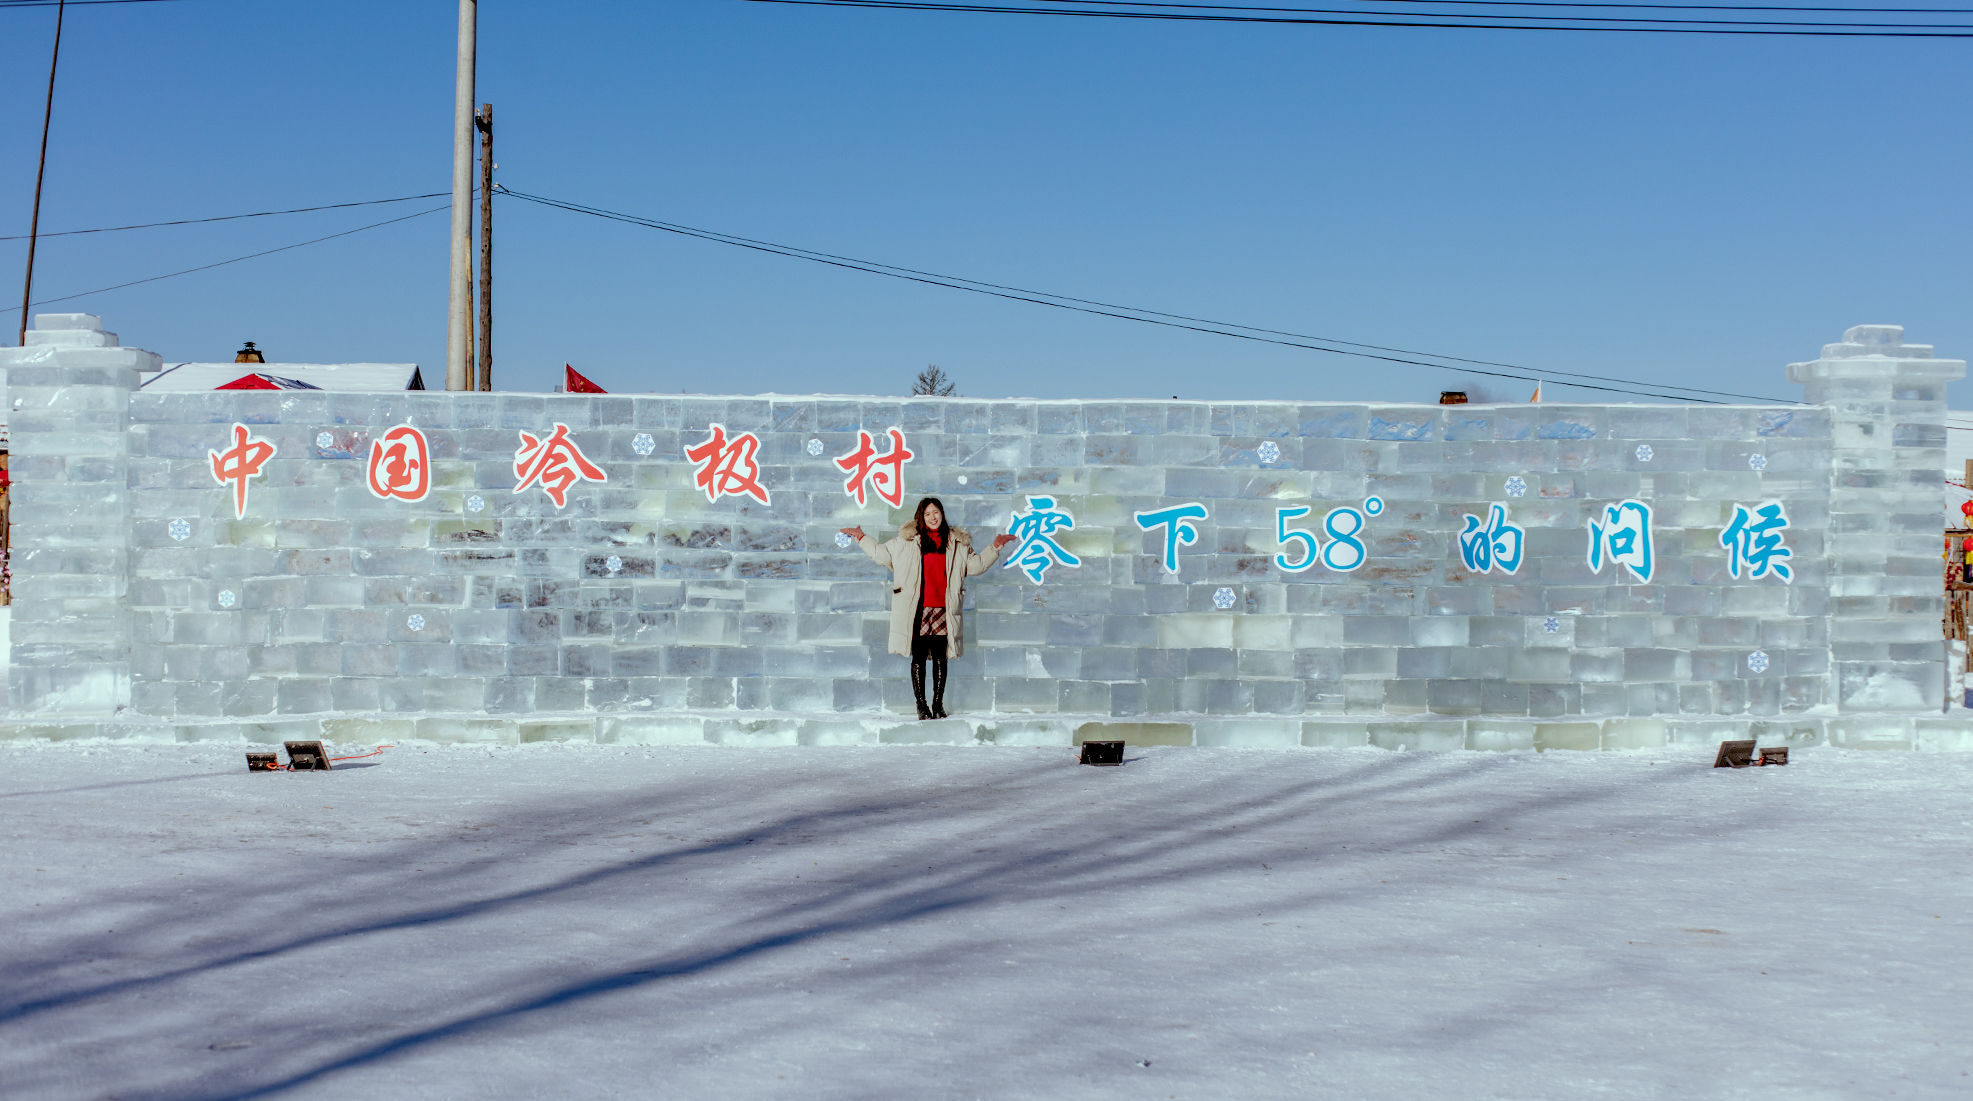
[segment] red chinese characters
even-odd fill
[[[245,424],[235,423],[231,431],[232,444],[223,451],[208,451],[213,477],[221,486],[232,485],[236,504],[236,518],[244,518],[248,497],[248,479],[261,475],[263,466],[276,452],[276,445],[263,438],[253,437]]]
[[[771,504],[769,491],[759,483],[760,470],[756,458],[761,442],[753,433],[742,433],[728,439],[722,424],[710,424],[710,436],[698,445],[684,449],[685,456],[697,466],[693,478],[694,486],[704,492],[709,503],[715,502],[722,496],[751,496],[764,505]]]
[[[896,426],[888,429],[890,447],[886,454],[877,456],[872,436],[864,430],[858,429],[858,445],[852,452],[834,460],[835,464],[848,474],[844,487],[845,493],[861,507],[867,503],[867,488],[874,487],[879,498],[894,508],[902,506],[903,490],[902,466],[915,455],[907,448],[904,433]]]
[[[515,453],[514,471],[519,480],[513,491],[517,494],[538,483],[558,509],[565,507],[567,490],[578,481],[607,482],[606,473],[587,459],[570,436],[566,424],[555,423],[551,434],[544,439],[524,431],[519,433],[522,443]]]
[[[368,488],[377,497],[386,499],[394,497],[409,501],[422,500],[429,492],[431,480],[427,439],[421,431],[408,424],[389,429],[380,439],[372,441],[368,464],[367,479]]]

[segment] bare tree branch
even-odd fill
[[[912,392],[913,396],[953,396],[956,392],[956,384],[938,365],[932,364],[919,373],[914,381]]]

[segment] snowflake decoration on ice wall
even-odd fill
[[[421,613],[412,613],[407,620],[407,625],[411,631],[422,631],[426,625],[426,617]]]
[[[191,524],[186,519],[173,519],[168,525],[168,533],[172,539],[181,542],[189,538],[191,531]]]
[[[237,602],[237,596],[231,589],[219,591],[216,600],[220,607],[225,608],[232,608]]]
[[[612,554],[605,559],[604,565],[607,571],[613,575],[619,572],[623,569],[623,559],[618,554]]]
[[[1748,656],[1747,663],[1750,670],[1756,674],[1763,673],[1770,667],[1770,661],[1768,655],[1763,650],[1756,650]]]
[[[1269,440],[1261,443],[1257,449],[1257,457],[1262,464],[1271,464],[1279,461],[1281,454],[1280,448],[1276,442]]]
[[[854,545],[854,540],[847,534],[839,531],[835,537],[836,545],[840,548],[846,549]]]
[[[1542,625],[1544,632],[1554,634],[1559,632],[1560,621],[1557,617],[1549,616],[1544,619]]]
[[[811,456],[819,456],[823,453],[824,447],[822,441],[818,438],[811,438],[806,445],[806,452]]]
[[[320,431],[315,439],[316,447],[323,449],[327,449],[333,446],[334,440],[333,434],[328,431]]]
[[[485,506],[485,500],[480,496],[476,494],[468,497],[464,505],[468,511],[476,513],[482,511]]]
[[[1508,496],[1516,498],[1522,497],[1526,492],[1527,484],[1521,476],[1510,476],[1505,483],[1505,490]]]
[[[1232,588],[1222,586],[1213,593],[1213,603],[1219,610],[1228,610],[1233,606],[1236,600],[1236,596]]]
[[[1749,457],[1748,464],[1751,469],[1758,472],[1765,470],[1768,464],[1768,460],[1764,454],[1754,454]]]
[[[1648,462],[1652,460],[1654,453],[1652,448],[1647,444],[1640,444],[1637,448],[1635,454],[1638,461],[1643,462]]]
[[[655,451],[655,442],[653,436],[647,432],[640,432],[633,437],[632,448],[638,455],[647,457]]]

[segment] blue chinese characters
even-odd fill
[[[1588,521],[1589,542],[1587,559],[1591,572],[1601,572],[1606,562],[1620,563],[1642,583],[1650,583],[1655,567],[1651,506],[1635,500],[1626,500],[1618,504],[1604,507],[1601,521],[1594,518]]]
[[[1075,523],[1073,517],[1065,510],[1057,510],[1053,497],[1034,496],[1028,498],[1029,511],[1014,514],[1009,530],[1020,542],[1006,564],[1009,568],[1017,566],[1035,582],[1042,582],[1048,568],[1057,564],[1073,567],[1080,566],[1080,560],[1054,540],[1053,535],[1057,530],[1072,529]]]
[[[1494,570],[1511,575],[1517,572],[1522,562],[1525,548],[1525,529],[1508,521],[1506,507],[1498,502],[1490,505],[1485,523],[1477,516],[1468,514],[1464,517],[1465,526],[1457,541],[1463,565],[1469,570],[1482,573]]]
[[[1198,529],[1186,521],[1207,519],[1209,513],[1203,504],[1192,502],[1157,510],[1134,513],[1135,522],[1140,529],[1147,532],[1161,526],[1164,534],[1162,557],[1164,570],[1173,573],[1178,573],[1178,549],[1181,544],[1189,545],[1197,542],[1199,536]]]
[[[1786,583],[1792,583],[1792,569],[1784,560],[1792,557],[1792,553],[1783,543],[1782,534],[1790,524],[1779,501],[1767,501],[1751,509],[1736,503],[1732,520],[1719,536],[1719,542],[1729,552],[1729,568],[1732,578],[1756,579],[1773,574]]]

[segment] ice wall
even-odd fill
[[[27,349],[0,351],[12,385],[16,532],[11,731],[28,734],[110,721],[205,737],[216,731],[367,730],[450,737],[858,741],[917,738],[1051,741],[1121,732],[1139,742],[1613,748],[1759,732],[1771,742],[1942,746],[1964,738],[1936,723],[1944,695],[1937,515],[1947,380],[1964,372],[1889,326],[1862,326],[1790,372],[1811,403],[1797,406],[1415,405],[289,392],[134,393],[137,371],[156,365],[81,315],[43,315]],[[966,656],[955,664],[948,702],[966,723],[914,724],[902,660],[885,653],[886,574],[834,535],[852,523],[885,537],[930,493],[982,542],[1011,526],[1030,537],[970,587]],[[429,487],[415,500],[399,459],[412,429],[428,450]],[[884,460],[903,441],[901,508],[887,505]]]

